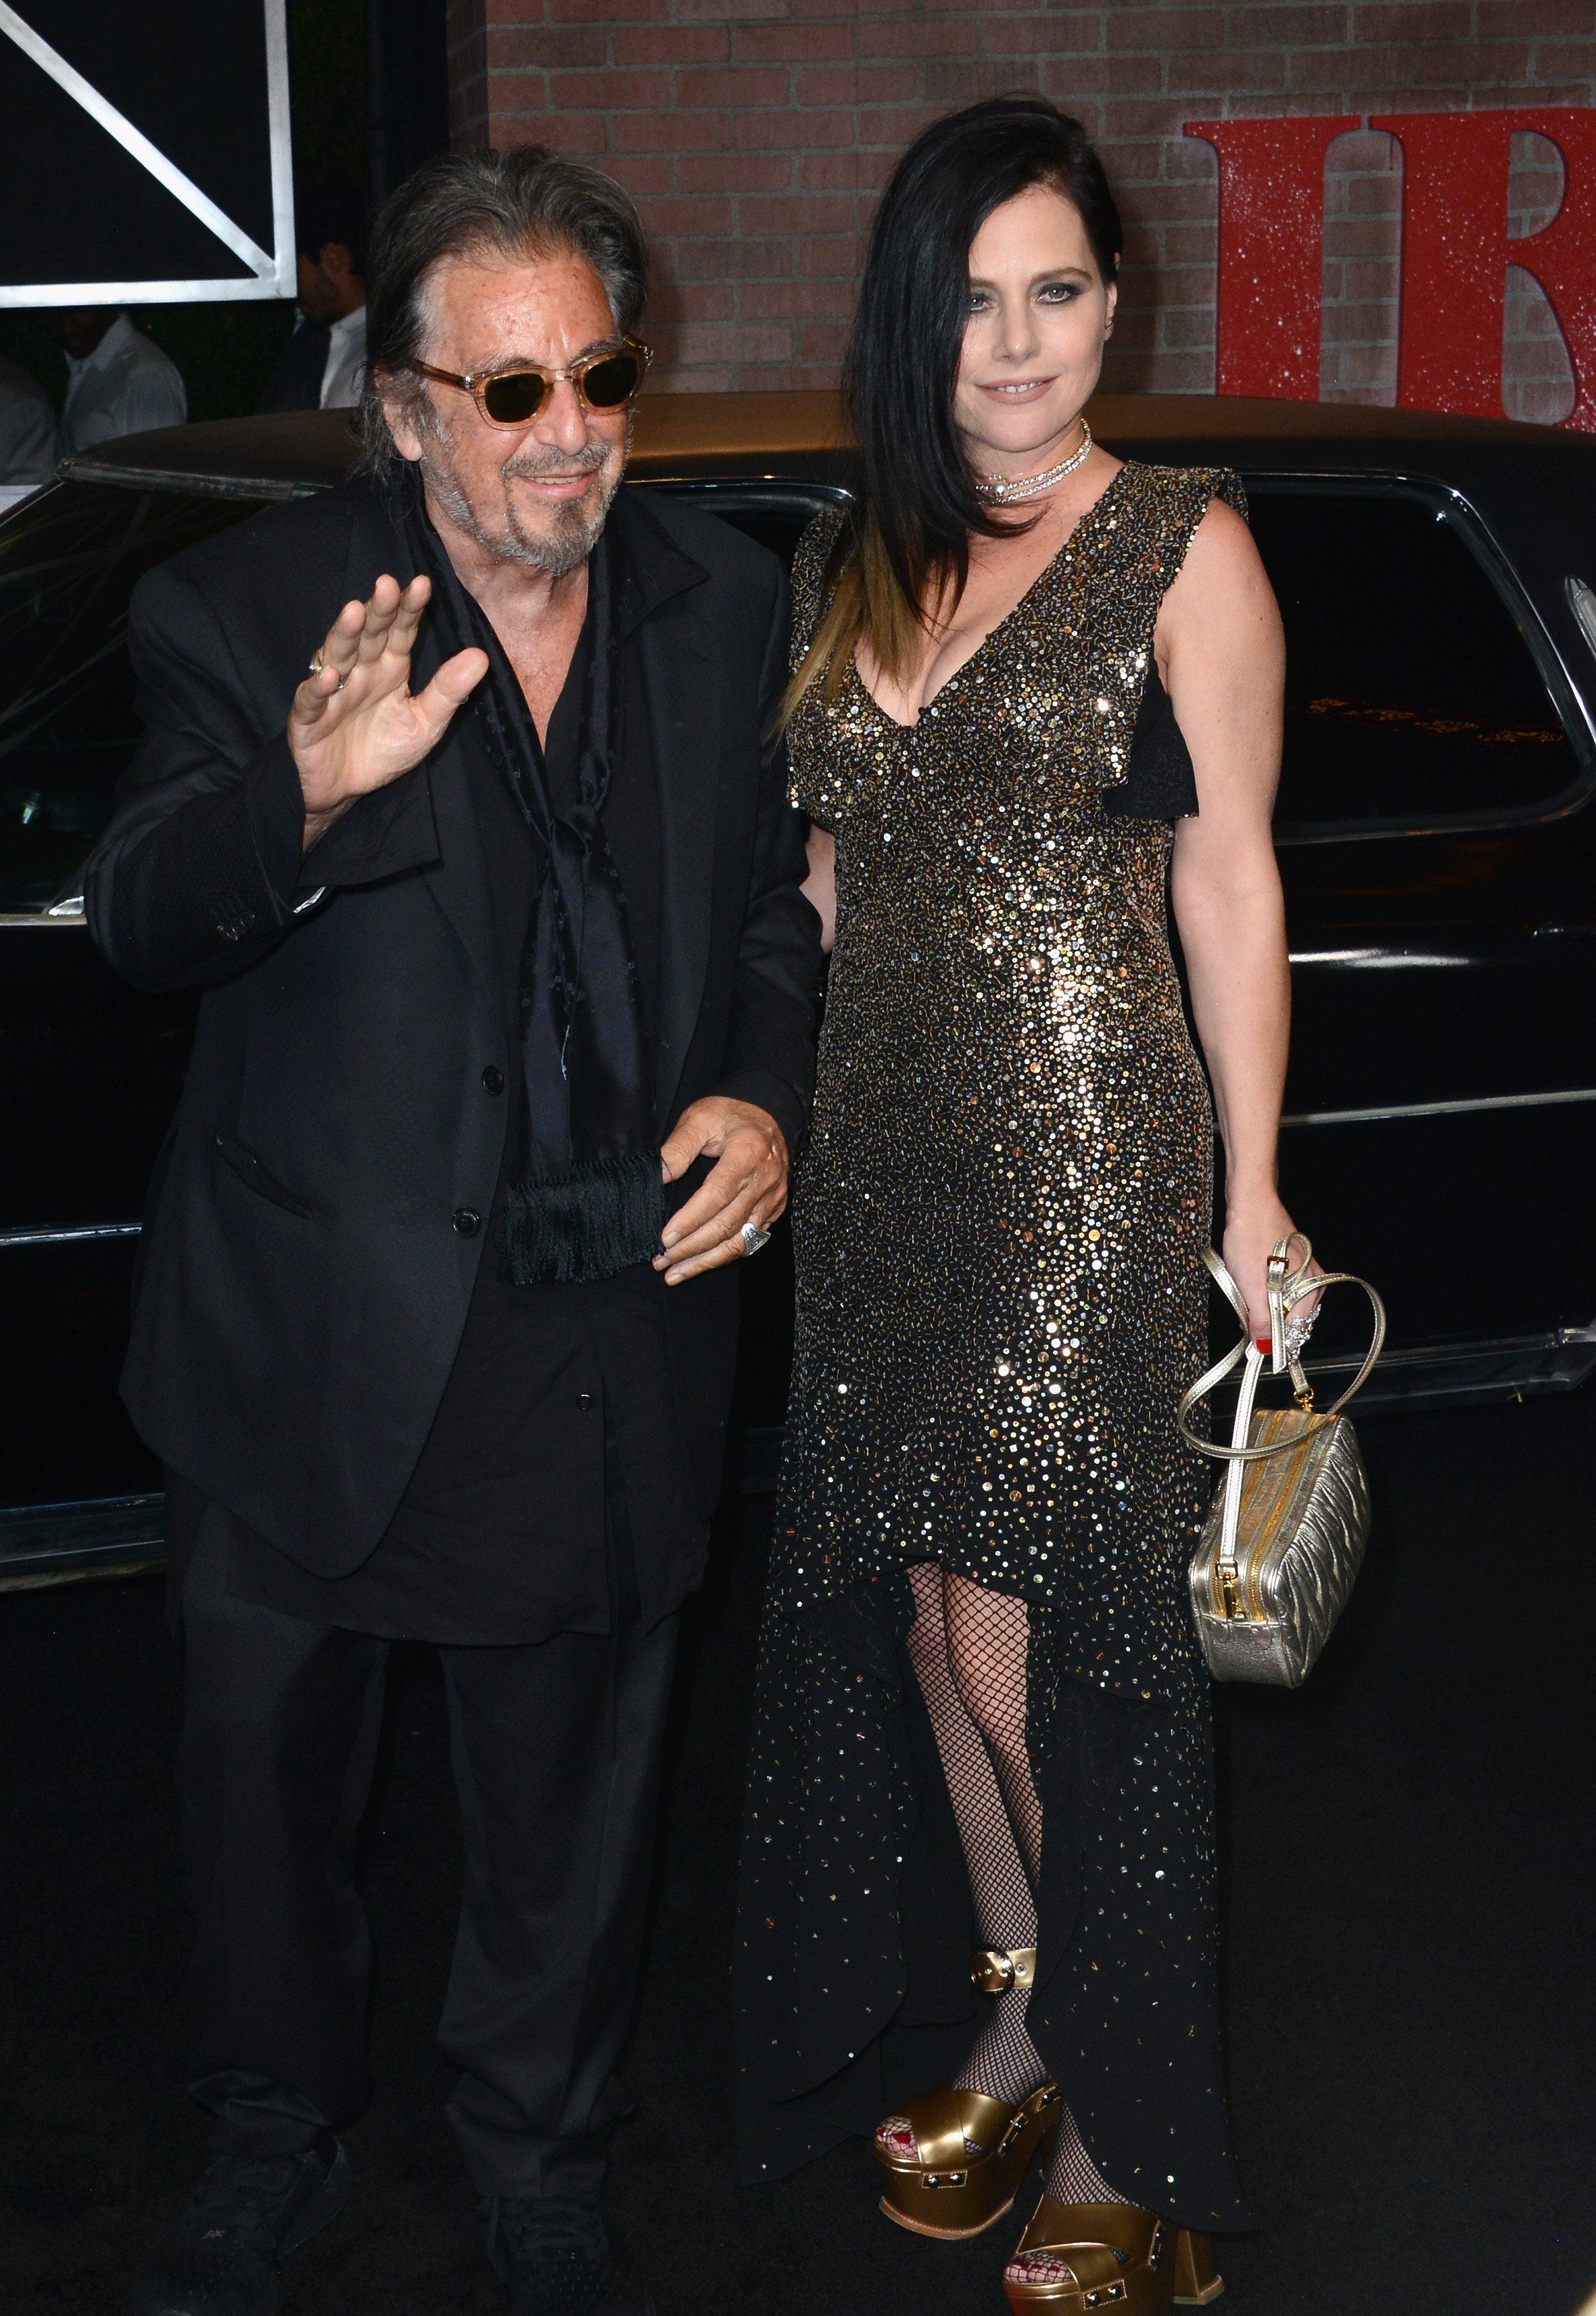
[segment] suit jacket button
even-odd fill
[[[485,1091],[492,1096],[497,1096],[503,1091],[506,1081],[503,1072],[495,1065],[490,1064],[482,1071],[482,1083]]]
[[[470,1207],[462,1207],[455,1211],[452,1218],[454,1231],[464,1238],[471,1238],[476,1234],[481,1226],[482,1217],[478,1211]]]

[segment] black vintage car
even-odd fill
[[[1230,464],[1246,478],[1254,528],[1284,613],[1290,647],[1287,750],[1275,826],[1289,907],[1297,1019],[1281,1162],[1287,1199],[1326,1255],[1377,1280],[1390,1305],[1391,1348],[1363,1402],[1419,1405],[1576,1388],[1596,1355],[1596,441],[1552,429],[1352,407],[1175,396],[1101,398],[1091,421],[1111,449],[1159,462]],[[200,425],[103,445],[0,522],[0,1588],[122,1569],[159,1556],[159,1474],[116,1398],[146,1182],[182,1080],[194,1000],[137,994],[98,959],[84,933],[78,880],[136,737],[124,627],[130,588],[146,568],[257,507],[337,484],[351,455],[344,417],[333,413]],[[641,413],[630,486],[682,492],[787,554],[813,512],[847,495],[850,466],[829,396],[767,393],[652,398]],[[785,1392],[790,1274],[782,1243],[749,1269],[740,1408],[749,1476],[767,1475]],[[1329,1311],[1314,1348],[1326,1382],[1345,1368],[1358,1317]]]

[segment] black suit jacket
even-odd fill
[[[123,1393],[139,1432],[163,1458],[301,1564],[332,1577],[359,1566],[387,1527],[417,1458],[455,1358],[486,1232],[463,1236],[456,1219],[491,1209],[510,1105],[484,1090],[483,1071],[510,1071],[486,870],[464,774],[464,713],[421,766],[357,805],[301,863],[302,797],[283,728],[293,691],[341,603],[411,568],[379,494],[354,485],[259,516],[150,573],[135,592],[130,637],[146,730],[86,877],[85,904],[95,944],[138,987],[203,989],[191,1073],[155,1181]],[[715,1091],[759,1103],[797,1143],[812,1083],[812,994],[820,980],[819,920],[801,894],[803,825],[786,803],[785,763],[767,741],[786,667],[787,585],[777,560],[723,523],[658,495],[626,492],[610,515],[626,532],[625,621],[643,657],[660,792],[662,860],[656,1083],[662,1131],[695,1099]],[[735,1349],[738,1281],[728,1266],[667,1296],[677,1408],[695,1501],[706,1516],[717,1492]],[[424,623],[412,681],[420,689],[439,659]]]

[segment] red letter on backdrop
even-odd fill
[[[1404,217],[1398,392],[1400,405],[1502,416],[1501,352],[1506,263],[1518,262],[1538,279],[1556,316],[1574,364],[1577,398],[1567,424],[1596,432],[1596,113],[1574,108],[1524,108],[1458,114],[1383,115],[1370,124],[1396,135],[1404,147]],[[1534,131],[1556,143],[1565,161],[1565,192],[1557,215],[1540,234],[1509,241],[1506,224],[1511,138],[1515,131]]]
[[[1361,126],[1361,116],[1278,118],[1186,122],[1184,133],[1210,141],[1218,149],[1220,168],[1218,390],[1220,394],[1317,400],[1319,389],[1325,157],[1334,138]]]
[[[1397,400],[1400,406],[1502,417],[1502,341],[1508,245],[1506,226],[1511,125],[1518,117],[1506,111],[1372,117],[1370,127],[1389,131],[1401,141],[1404,157],[1403,219]]]

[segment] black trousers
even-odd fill
[[[535,1643],[441,1648],[467,1857],[464,1905],[440,2028],[440,2048],[457,2072],[448,2111],[482,2196],[588,2193],[601,2182],[610,2132],[624,2108],[615,2073],[635,2008],[661,1745],[680,1619],[643,1630],[627,1586],[607,1635],[562,1634]],[[266,2155],[300,2151],[359,2118],[374,2089],[365,2033],[372,1961],[368,1929],[353,1875],[355,1843],[377,1758],[388,1643],[308,1621],[228,1595],[228,1516],[211,1504],[200,1519],[180,1584],[186,1646],[186,1715],[180,1772],[189,1896],[198,1929],[189,1990],[199,2026],[189,2088],[215,2117],[216,2151]]]

